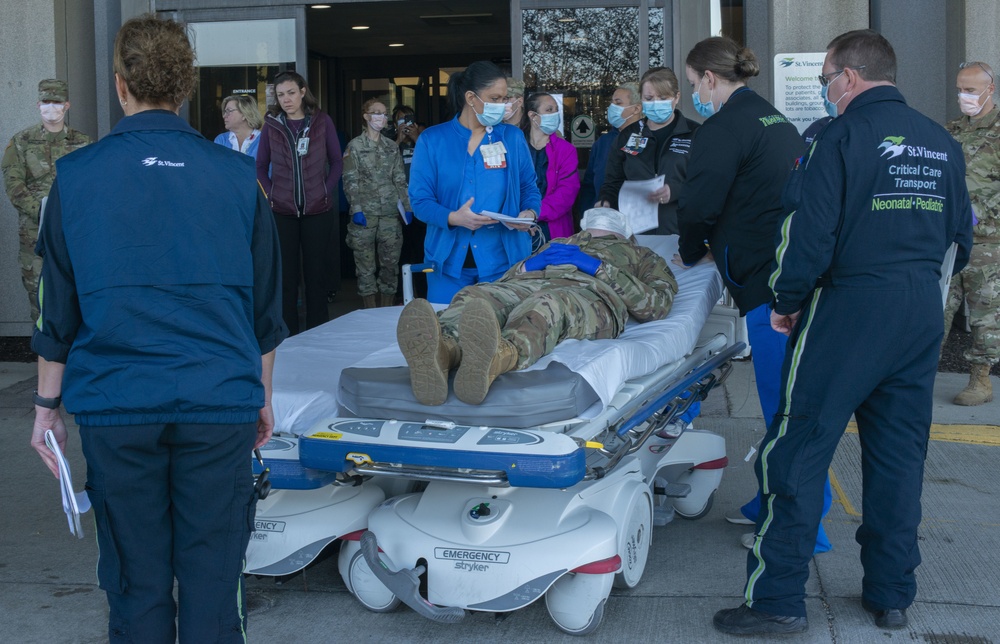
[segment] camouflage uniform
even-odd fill
[[[354,251],[359,294],[363,296],[373,295],[377,292],[392,296],[397,290],[397,275],[403,236],[401,219],[397,204],[401,200],[405,211],[411,211],[402,159],[399,149],[394,141],[382,136],[375,141],[363,133],[348,143],[344,158],[343,182],[351,214],[363,212],[366,219],[366,226],[360,226],[352,222],[348,223],[347,244]],[[376,269],[379,277],[376,283]]]
[[[8,144],[0,164],[7,194],[19,215],[19,260],[23,284],[28,294],[33,322],[38,319],[39,312],[37,293],[42,261],[34,252],[39,226],[39,211],[42,199],[47,196],[55,177],[55,162],[63,156],[92,142],[87,135],[66,126],[59,133],[49,133],[40,122],[14,135]],[[67,101],[65,82],[50,80],[39,83],[39,100],[56,100]]]
[[[964,148],[967,170],[967,185],[978,224],[973,228],[974,242],[968,264],[952,281],[945,313],[945,331],[947,336],[955,313],[961,305],[963,297],[967,300],[970,314],[969,322],[973,333],[973,344],[965,357],[971,364],[992,365],[1000,361],[1000,107],[995,106],[991,112],[975,120],[965,116],[948,123],[947,129]]]
[[[652,250],[614,236],[595,237],[586,231],[568,237],[551,241],[579,246],[586,253],[600,259],[602,263],[594,277],[568,265],[550,266],[541,271],[521,272],[523,262],[517,263],[498,280],[491,283],[481,283],[461,289],[447,308],[439,313],[442,333],[457,339],[459,323],[465,304],[472,299],[484,299],[495,311],[502,330],[502,338],[514,344],[518,352],[517,369],[524,369],[552,351],[564,339],[606,339],[618,337],[623,332],[629,314],[640,322],[663,319],[668,314],[678,287],[675,278],[664,260]]]

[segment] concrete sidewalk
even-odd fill
[[[832,465],[838,497],[824,523],[835,549],[813,559],[807,591],[810,628],[806,634],[775,639],[784,642],[918,642],[968,644],[1000,643],[1000,477],[996,477],[1000,440],[1000,401],[973,408],[954,407],[949,401],[965,384],[967,375],[939,374],[935,395],[935,437],[928,450],[923,499],[924,517],[920,532],[923,563],[917,572],[920,588],[907,631],[879,631],[860,606],[861,570],[853,534],[860,522],[861,488],[858,435],[846,433]],[[86,539],[71,538],[60,505],[58,486],[28,444],[33,417],[30,397],[34,384],[34,365],[0,364],[0,469],[3,473],[0,502],[5,518],[0,531],[0,631],[8,642],[106,642],[107,604],[95,581],[97,551],[92,521],[84,521]],[[614,590],[594,642],[687,642],[748,641],[716,634],[710,623],[714,611],[739,604],[745,574],[746,552],[737,541],[747,527],[727,524],[722,516],[746,500],[755,490],[752,469],[742,458],[761,437],[762,422],[749,363],[738,363],[725,387],[709,396],[697,425],[725,436],[730,462],[710,515],[698,521],[677,520],[653,531],[650,558],[641,585],[630,591]],[[333,556],[281,586],[267,580],[249,580],[250,641],[325,642],[334,641],[487,643],[580,641],[556,630],[541,601],[501,618],[488,614],[471,614],[462,624],[447,626],[427,621],[404,606],[389,614],[369,614],[344,588]],[[71,432],[68,454],[79,490],[86,474],[78,437]]]

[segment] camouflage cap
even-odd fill
[[[525,92],[525,83],[521,80],[509,76],[506,80],[508,89],[507,94],[508,98],[518,98],[523,96]]]
[[[64,102],[68,101],[68,85],[65,81],[56,79],[46,79],[39,82],[38,87],[38,101],[53,101]]]

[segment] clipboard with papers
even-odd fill
[[[514,217],[499,213],[485,210],[477,214],[488,217],[503,224],[509,228],[510,228],[510,224],[528,224],[533,225],[537,224],[536,218],[530,217]]]
[[[45,434],[45,444],[54,455],[57,461],[63,509],[66,515],[70,532],[81,540],[84,536],[81,523],[80,516],[92,507],[86,491],[74,493],[70,467],[52,431],[48,430]]]

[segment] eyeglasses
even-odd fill
[[[959,65],[959,69],[961,70],[977,66],[985,73],[989,76],[991,85],[994,81],[994,78],[992,74],[981,62],[964,62]]]
[[[367,114],[375,116],[385,116],[389,115],[385,112],[366,112],[366,114]]]
[[[236,112],[240,111],[236,108],[231,108],[223,110],[223,115],[227,116],[235,112]]]
[[[840,70],[836,70],[827,74],[820,74],[818,77],[819,82],[822,87],[826,87],[833,82],[848,69],[852,69],[858,71],[865,69],[866,65],[861,65],[863,66],[851,67],[846,66]],[[827,77],[831,75],[835,76],[831,79]]]

